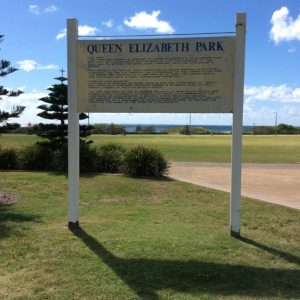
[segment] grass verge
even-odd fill
[[[59,174],[20,172],[2,172],[1,176],[0,191],[16,195],[19,201],[11,206],[0,206],[0,298],[9,299],[231,299],[275,299],[300,298],[300,211],[243,198],[241,208],[242,232],[243,238],[239,240],[229,236],[229,194],[177,181],[136,179],[113,175],[85,176],[81,178],[81,230],[73,233],[67,230],[66,176]]]

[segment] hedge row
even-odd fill
[[[168,168],[168,162],[159,150],[151,148],[147,148],[143,146],[138,146],[128,149],[124,148],[122,145],[111,143],[100,146],[92,146],[83,142],[80,146],[80,172],[115,173],[124,173],[131,176],[159,177],[167,174]],[[68,164],[68,156],[67,145],[59,150],[52,150],[48,144],[37,143],[20,149],[10,148],[0,148],[0,170],[29,170],[66,171]]]

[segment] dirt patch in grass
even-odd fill
[[[0,192],[0,206],[4,206],[11,205],[17,202],[18,200],[18,196],[15,194],[13,194],[9,192]]]
[[[121,200],[120,197],[110,196],[106,196],[102,198],[101,197],[101,202],[107,203],[118,202]]]

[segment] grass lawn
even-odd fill
[[[73,234],[66,229],[67,217],[66,189],[67,181],[64,175],[39,172],[1,172],[0,191],[15,193],[19,200],[15,205],[0,208],[0,299],[194,299],[300,299],[300,211],[243,198],[241,204],[242,240],[229,237],[229,195],[224,193],[177,181],[136,179],[115,175],[86,176],[81,178],[81,230]]]
[[[231,136],[226,135],[202,136],[166,135],[130,135],[124,136],[118,135],[114,136],[110,135],[94,135],[90,137],[96,145],[112,142],[120,143],[127,146],[131,146],[139,144],[143,144],[150,147],[154,147],[160,149],[166,156],[169,160],[180,161],[226,162],[230,162],[231,144]],[[262,163],[300,163],[300,135],[290,135],[288,136],[243,136],[243,162]],[[35,142],[38,138],[36,136],[24,135],[5,135],[0,136],[0,144],[4,146],[14,146],[18,147]]]
[[[41,139],[35,135],[15,134],[1,134],[0,137],[0,145],[3,147],[22,147],[27,145],[32,144]]]

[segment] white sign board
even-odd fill
[[[129,112],[170,113],[228,113],[233,112],[235,52],[235,37],[212,37],[206,38],[157,39],[139,40],[78,40],[77,57],[78,73],[77,78],[78,104],[78,112]]]

